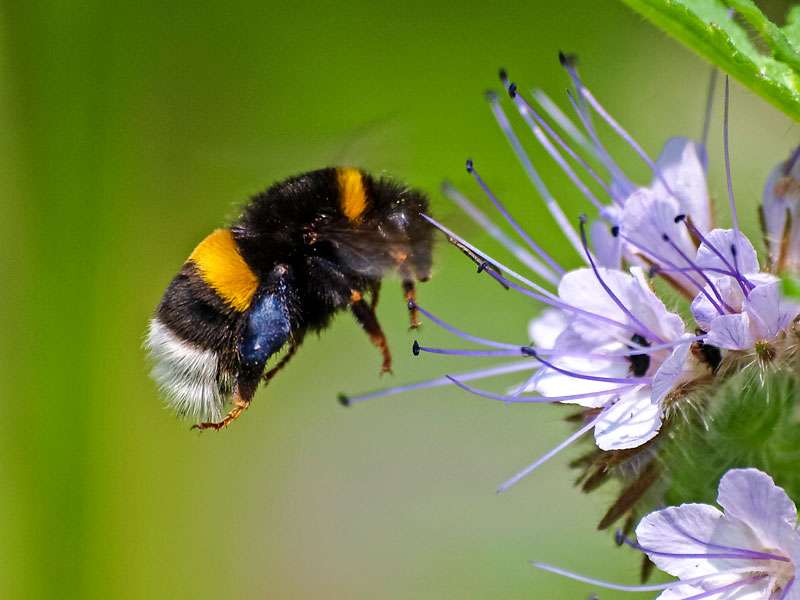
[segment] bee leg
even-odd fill
[[[291,358],[295,355],[303,340],[303,335],[297,337],[290,342],[290,347],[288,351],[276,365],[271,368],[261,376],[265,383],[269,381],[290,362]]]
[[[232,401],[233,407],[222,420],[215,422],[204,422],[193,425],[192,429],[202,430],[209,429],[219,430],[227,427],[230,423],[238,418],[250,406],[251,398],[243,398],[238,388],[234,390]]]
[[[351,302],[350,306],[354,316],[359,323],[368,335],[373,344],[381,351],[383,359],[381,374],[388,372],[391,373],[391,356],[387,340],[377,319],[375,312],[363,298],[361,293],[357,291],[351,291]]]
[[[268,358],[279,351],[290,338],[292,333],[290,313],[290,289],[291,275],[287,266],[278,264],[269,275],[264,285],[252,303],[246,316],[246,323],[237,345],[237,351],[240,362],[232,399],[233,407],[221,421],[199,423],[192,428],[221,430],[238,418],[249,406],[262,376]]]
[[[416,289],[414,279],[407,278],[409,279],[403,279],[402,284],[405,298],[410,307],[409,313],[410,317],[410,329],[417,329],[421,324],[418,318],[418,312],[416,306]]]
[[[381,282],[382,281],[378,280],[370,286],[371,298],[370,306],[373,311],[375,310],[378,304],[381,286]]]

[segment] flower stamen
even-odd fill
[[[478,173],[474,167],[474,163],[470,158],[466,162],[466,170],[471,174],[490,200],[501,214],[522,239],[527,243],[529,247],[545,261],[558,275],[562,275],[566,272],[558,263],[535,242],[511,215],[499,199],[494,194]]]
[[[678,580],[662,584],[640,585],[630,585],[618,584],[595,578],[587,577],[571,571],[545,563],[530,561],[530,564],[536,568],[572,579],[579,582],[586,583],[607,589],[629,592],[640,592],[659,591],[666,590],[681,586],[701,583],[713,578],[734,573],[740,573],[736,570],[730,571],[722,571],[685,580]]]
[[[532,397],[513,394],[509,395],[497,394],[468,385],[457,377],[448,375],[447,378],[459,387],[473,394],[489,399],[500,401],[507,404],[522,403],[536,403],[540,404],[555,403],[590,398],[594,398],[617,395],[629,390],[633,385],[622,386],[606,390],[561,396],[536,396]]]
[[[586,373],[582,373],[562,368],[543,358],[537,353],[535,349],[528,347],[522,347],[522,353],[536,359],[544,365],[562,374],[578,379],[601,382],[628,384],[641,384],[652,383],[653,378],[649,377],[619,378],[593,375]]]
[[[586,216],[581,214],[580,221],[580,231],[582,243],[591,267],[598,281],[610,298],[627,317],[640,328],[639,334],[646,338],[663,343],[666,341],[655,333],[637,318],[622,302],[605,282],[601,276],[589,251],[585,228]]]
[[[500,494],[503,493],[515,485],[561,451],[569,446],[593,428],[604,415],[604,411],[601,411],[591,420],[551,450],[546,453],[499,486],[496,493]]]
[[[454,383],[447,375],[410,384],[381,389],[354,396],[350,396],[343,394],[339,394],[339,401],[342,405],[347,406],[377,398],[401,394],[406,392],[445,386]],[[526,371],[538,368],[537,364],[527,361],[511,363],[489,368],[467,372],[457,375],[460,382],[476,380]]]
[[[491,109],[501,130],[511,145],[514,152],[533,185],[543,200],[547,208],[578,254],[582,256],[579,240],[577,234],[559,205],[536,170],[528,155],[510,124],[509,120],[499,103],[495,94],[489,96]]]
[[[491,236],[498,241],[514,255],[518,260],[552,284],[557,285],[559,279],[551,270],[532,255],[529,251],[518,244],[507,235],[490,219],[449,182],[445,182],[442,186],[443,193],[456,204],[465,213]]]

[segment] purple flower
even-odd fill
[[[644,552],[656,566],[680,580],[660,585],[625,586],[585,577],[542,563],[533,563],[536,567],[599,586],[630,591],[662,591],[658,600],[714,598],[735,598],[739,600],[800,600],[800,585],[795,585],[796,567],[800,558],[800,533],[797,529],[797,512],[794,504],[782,488],[778,487],[768,475],[756,469],[734,469],[727,472],[719,483],[717,503],[723,510],[704,504],[685,504],[653,512],[644,517],[636,528],[637,541],[631,541],[618,533],[618,540]]]
[[[768,249],[769,263],[772,271],[778,273],[788,270],[796,273],[800,271],[800,161],[800,147],[798,147],[785,162],[778,165],[771,173],[765,185],[762,208],[762,223],[764,236]]]
[[[660,428],[662,411],[661,402],[681,377],[692,339],[678,344],[684,334],[684,324],[676,314],[669,312],[659,298],[654,294],[640,269],[634,268],[631,274],[616,270],[597,268],[571,271],[562,277],[558,290],[559,298],[565,303],[586,312],[577,314],[564,327],[552,345],[554,358],[535,374],[531,387],[545,397],[560,397],[566,389],[580,397],[563,401],[602,410],[594,425],[595,440],[602,450],[612,450],[636,447],[653,438]],[[627,331],[620,331],[621,327],[599,327],[596,316],[627,325]]]
[[[508,489],[567,446],[592,431],[600,451],[631,449],[644,445],[658,435],[668,407],[679,406],[684,389],[707,385],[721,363],[720,349],[747,349],[781,336],[799,311],[782,299],[774,275],[761,273],[753,247],[739,230],[731,182],[727,138],[728,88],[726,79],[724,141],[732,230],[713,229],[706,177],[707,110],[702,142],[671,137],[655,162],[598,101],[580,79],[572,58],[560,57],[575,87],[569,97],[581,127],[577,126],[541,91],[533,92],[534,106],[502,72],[501,79],[525,126],[598,215],[595,221],[568,218],[538,173],[496,95],[489,94],[491,111],[545,207],[585,266],[567,270],[545,251],[515,217],[469,159],[466,171],[516,236],[512,237],[455,187],[446,183],[444,193],[531,272],[520,272],[475,246],[431,217],[424,217],[477,265],[479,272],[547,309],[530,323],[529,340],[510,342],[487,339],[469,334],[419,306],[413,306],[430,321],[479,348],[436,348],[414,343],[414,353],[512,359],[508,363],[344,399],[347,404],[406,391],[452,384],[481,397],[510,404],[574,403],[585,408],[577,431],[501,485],[499,491]],[[633,185],[599,139],[592,116],[600,120],[626,142],[652,170],[649,183],[642,186]],[[647,281],[660,275],[690,302],[700,329],[692,336],[679,316],[668,310]],[[472,386],[472,381],[524,371],[528,377],[503,394]]]
[[[698,325],[708,332],[707,342],[721,348],[736,350],[754,349],[758,343],[767,344],[776,338],[789,326],[800,311],[800,307],[783,299],[779,279],[773,275],[760,271],[756,252],[749,240],[742,234],[731,230],[715,229],[709,233],[698,249],[695,261],[699,268],[709,274],[708,284],[692,303],[692,313]]]

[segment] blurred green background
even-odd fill
[[[462,165],[470,155],[497,192],[559,260],[578,264],[535,198],[481,96],[505,65],[523,90],[540,85],[561,102],[567,82],[555,58],[559,48],[579,53],[585,78],[597,95],[653,155],[670,134],[699,135],[708,66],[614,2],[516,3],[230,2],[216,5],[150,2],[7,2],[0,23],[0,190],[2,201],[0,389],[4,405],[0,428],[0,595],[4,598],[586,598],[593,589],[533,570],[526,561],[538,559],[622,582],[636,582],[640,558],[593,529],[615,493],[611,486],[587,498],[574,491],[566,452],[505,496],[495,497],[494,486],[568,434],[564,409],[502,406],[451,390],[416,393],[343,409],[334,396],[469,368],[474,362],[411,356],[407,317],[397,281],[387,283],[379,313],[395,353],[395,376],[378,378],[379,357],[352,319],[343,314],[321,339],[309,339],[291,366],[258,396],[249,413],[226,432],[198,434],[163,408],[140,346],[147,321],[168,282],[199,239],[234,215],[242,201],[277,178],[323,165],[348,163],[391,173],[431,192],[436,214],[494,252],[492,241],[449,207],[437,189],[446,176],[480,200]],[[424,305],[478,334],[521,342],[536,307],[479,277],[457,252],[441,244],[434,279],[419,290]],[[734,85],[731,130],[735,185],[745,227],[755,232],[755,209],[767,171],[798,141],[798,126],[744,90]],[[534,153],[549,184],[572,216],[587,207],[539,151]],[[710,149],[711,187],[725,208],[717,110]],[[645,169],[617,140],[609,145],[640,179]],[[430,345],[455,345],[429,323],[418,335]],[[602,599],[625,596],[602,591]]]

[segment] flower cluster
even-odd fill
[[[415,343],[414,352],[472,356],[523,356],[525,360],[350,398],[349,403],[408,390],[451,383],[480,396],[509,403],[559,403],[585,406],[583,425],[570,437],[500,486],[505,490],[591,429],[598,448],[606,452],[641,447],[660,433],[668,410],[680,404],[689,391],[708,385],[740,364],[780,365],[798,341],[793,329],[800,307],[782,298],[779,272],[800,264],[800,227],[794,217],[800,200],[800,153],[796,152],[769,177],[762,207],[765,240],[770,258],[762,270],[753,244],[740,230],[730,177],[728,146],[728,84],[725,80],[724,146],[732,228],[714,228],[706,178],[707,162],[706,149],[707,123],[701,141],[672,137],[654,161],[583,84],[571,57],[560,57],[575,87],[569,95],[582,131],[541,91],[533,92],[539,108],[525,99],[503,71],[501,79],[518,113],[536,139],[596,211],[598,218],[590,225],[582,214],[575,228],[537,172],[496,95],[488,95],[493,114],[546,207],[586,266],[567,271],[536,243],[490,188],[470,159],[466,169],[523,243],[512,240],[463,194],[447,183],[443,192],[544,282],[539,284],[482,251],[431,217],[425,217],[478,265],[478,271],[547,307],[530,325],[530,343],[522,345],[478,338],[454,327],[421,307],[415,306],[424,316],[461,338],[488,348],[475,350],[432,348]],[[653,172],[649,186],[634,185],[601,142],[592,118],[599,117],[641,157]],[[660,277],[688,300],[695,323],[692,328],[666,306],[650,283]],[[525,370],[532,374],[506,394],[498,394],[471,386],[468,381]],[[714,84],[712,75],[705,121],[709,120]]]
[[[746,392],[776,372],[796,376],[800,365],[800,306],[782,296],[781,275],[800,270],[800,147],[772,172],[766,183],[760,214],[766,259],[761,263],[753,242],[740,230],[732,182],[728,143],[729,91],[727,78],[724,87],[723,141],[730,228],[715,226],[707,180],[707,141],[716,74],[711,74],[702,139],[670,138],[654,161],[600,103],[580,78],[573,57],[560,56],[574,87],[568,94],[579,126],[538,89],[528,101],[503,71],[501,81],[523,123],[590,205],[596,218],[568,218],[536,169],[496,94],[488,94],[490,108],[542,202],[584,265],[567,270],[545,251],[515,218],[479,172],[474,161],[467,160],[467,171],[520,241],[509,236],[458,189],[445,183],[444,193],[533,273],[527,276],[483,251],[432,217],[424,217],[477,265],[477,270],[542,307],[531,322],[526,343],[497,341],[471,335],[415,303],[410,305],[430,321],[479,348],[434,348],[414,342],[413,353],[514,359],[494,366],[343,399],[348,404],[421,388],[454,385],[480,397],[512,404],[563,404],[581,407],[570,419],[579,425],[568,438],[499,485],[499,493],[509,489],[559,452],[592,431],[596,447],[572,464],[583,469],[578,483],[589,492],[613,475],[623,479],[622,491],[599,525],[602,530],[628,515],[618,540],[642,550],[656,565],[682,579],[673,585],[637,587],[637,591],[663,590],[660,599],[725,597],[800,598],[800,587],[794,587],[794,564],[800,550],[794,505],[769,477],[756,470],[730,471],[720,483],[719,502],[725,513],[704,505],[684,505],[649,514],[636,529],[638,542],[628,539],[647,493],[651,505],[667,501],[669,462],[659,455],[670,443],[685,444],[680,423],[692,422],[708,433],[720,390],[743,374],[748,375]],[[594,121],[602,122],[630,146],[653,174],[648,185],[633,184],[600,140]],[[474,386],[471,381],[524,372],[526,377],[501,394]],[[683,298],[688,323],[661,299],[670,287],[672,297]],[[740,456],[718,461],[722,468],[743,462]],[[556,568],[535,563],[542,568],[580,578]]]
[[[796,586],[796,569],[800,559],[800,533],[797,528],[797,513],[795,505],[782,488],[778,487],[768,475],[756,469],[731,469],[720,479],[717,502],[725,512],[707,504],[685,504],[656,511],[643,518],[636,529],[637,541],[632,541],[619,531],[617,537],[619,543],[628,545],[644,553],[661,569],[680,579],[666,584],[627,586],[582,576],[545,563],[532,562],[535,567],[600,587],[625,591],[662,591],[657,600],[720,598],[787,600],[800,600],[800,586]]]

